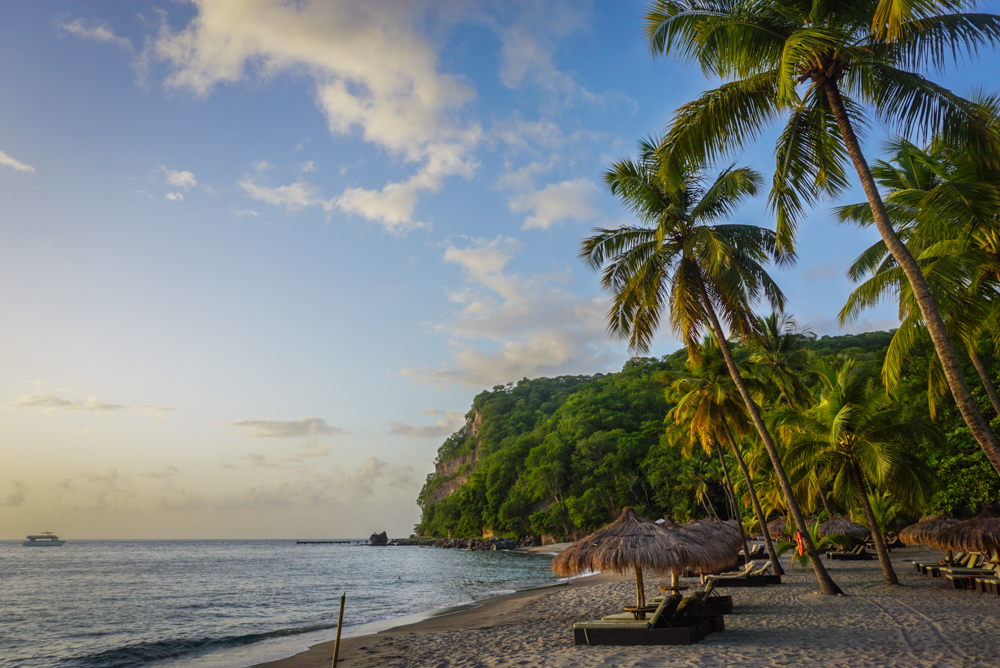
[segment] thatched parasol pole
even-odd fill
[[[644,587],[642,573],[642,568],[637,565],[635,569],[636,577],[636,588],[637,592],[636,597],[636,607],[641,608],[645,607],[645,602]]]

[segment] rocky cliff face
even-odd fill
[[[437,503],[453,493],[469,480],[476,464],[479,460],[478,449],[473,449],[472,451],[463,455],[435,463],[435,476],[445,482],[428,496],[428,502],[432,504]],[[480,412],[476,411],[474,418],[468,426],[470,436],[474,437],[478,435],[482,420]]]

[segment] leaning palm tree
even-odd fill
[[[890,159],[874,163],[871,173],[884,192],[888,212],[908,248],[916,258],[942,312],[952,340],[961,342],[978,374],[995,411],[1000,414],[1000,398],[978,349],[983,336],[992,336],[995,349],[1000,343],[996,326],[1000,311],[997,306],[1000,286],[1000,171],[973,153],[954,150],[937,138],[926,147],[919,147],[901,138],[889,143]],[[882,242],[878,242],[861,254],[848,273],[856,281],[868,272],[872,275],[853,292],[839,317],[842,323],[856,319],[864,309],[893,293],[898,298],[901,324],[890,343],[883,368],[883,380],[890,392],[898,385],[902,367],[924,331],[922,317],[906,278]],[[936,358],[929,368],[929,401],[933,417],[937,398],[948,390],[940,363]],[[870,207],[856,204],[838,208],[838,219],[864,226],[873,224]]]
[[[720,350],[708,336],[701,345],[697,361],[689,360],[687,374],[665,374],[661,379],[669,383],[665,391],[668,400],[676,404],[667,417],[680,431],[678,439],[685,455],[689,453],[695,444],[700,444],[706,455],[716,450],[722,463],[727,482],[732,490],[733,504],[737,504],[735,488],[730,479],[719,444],[725,444],[736,459],[747,488],[753,511],[760,526],[765,527],[766,520],[748,467],[734,435],[746,433],[751,427],[743,404],[729,374]],[[770,536],[762,530],[775,575],[781,575],[783,571]],[[745,555],[750,553],[744,544]]]
[[[779,244],[790,246],[804,207],[822,197],[839,195],[848,185],[846,166],[849,159],[859,176],[878,231],[909,282],[953,396],[967,425],[996,471],[1000,474],[1000,441],[990,429],[973,398],[934,296],[918,265],[894,229],[856,136],[866,117],[876,118],[894,129],[926,135],[939,134],[950,145],[980,153],[993,162],[1000,162],[1000,134],[986,106],[959,96],[923,76],[925,72],[942,68],[950,56],[958,59],[1000,42],[1000,16],[959,12],[975,6],[975,1],[961,0],[656,0],[646,14],[646,36],[653,54],[674,55],[699,64],[705,72],[727,82],[681,107],[670,124],[663,145],[665,176],[675,164],[710,162],[743,150],[773,121],[786,120],[775,151],[777,163],[769,202],[777,217]]]
[[[910,507],[921,507],[928,499],[930,468],[907,451],[914,442],[927,439],[940,444],[941,438],[919,420],[904,421],[886,393],[872,385],[873,375],[864,367],[849,359],[838,367],[824,362],[818,365],[822,391],[819,404],[805,412],[785,408],[770,415],[774,423],[797,433],[786,456],[793,463],[803,461],[826,467],[834,478],[834,494],[845,507],[861,508],[873,537],[886,582],[890,584],[898,584],[868,492],[869,487],[890,490],[896,499]]]
[[[627,340],[632,351],[646,352],[666,308],[673,330],[680,334],[692,360],[700,354],[697,342],[706,325],[722,352],[731,375],[755,422],[763,428],[760,412],[737,369],[719,315],[726,320],[730,332],[747,337],[752,333],[754,322],[751,305],[765,297],[776,310],[783,307],[784,297],[763,266],[769,259],[784,265],[794,261],[794,255],[780,247],[774,231],[750,225],[721,224],[745,199],[757,193],[763,179],[752,169],[728,167],[710,184],[692,163],[677,166],[668,178],[662,178],[657,149],[660,143],[641,141],[638,161],[626,159],[614,164],[604,177],[612,192],[640,219],[640,224],[599,230],[583,242],[580,254],[593,269],[602,269],[602,286],[613,295],[607,324],[611,333]],[[813,566],[824,593],[842,593],[828,574],[810,541],[806,541]],[[791,514],[802,517],[786,478],[782,485]],[[776,450],[771,457],[779,478],[785,476]],[[763,436],[770,440],[765,428]]]

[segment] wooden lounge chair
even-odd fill
[[[1000,575],[1000,565],[996,564],[984,564],[982,568],[942,568],[941,573],[944,578],[948,580],[951,585],[954,589],[978,589],[976,579],[997,579]]]
[[[946,566],[957,565],[964,560],[967,559],[967,553],[963,552],[958,552],[950,559],[943,559],[936,562],[913,562],[916,570],[924,575],[928,575],[929,573],[928,569],[932,567],[941,568],[939,567]]]
[[[736,574],[725,574],[717,576],[710,576],[709,579],[713,581],[715,587],[755,587],[766,586],[772,584],[781,584],[781,580],[780,576],[774,575],[768,575],[767,572],[771,567],[771,562],[767,561],[763,567],[758,570],[752,570],[756,565],[754,562],[743,572]]]
[[[573,624],[575,645],[686,645],[698,642],[713,630],[713,622],[706,618],[696,619],[691,617],[694,596],[683,599],[677,596],[669,596],[662,599],[652,618],[648,620],[619,620],[592,622],[581,622]],[[669,606],[672,610],[670,615],[665,614]]]
[[[695,595],[699,595],[701,604],[704,612],[706,616],[714,616],[732,614],[733,606],[732,596],[724,595],[720,595],[715,589],[715,584],[714,580],[709,580],[704,589],[694,592]],[[652,598],[651,603],[657,604],[665,597],[663,595]]]

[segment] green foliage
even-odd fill
[[[709,507],[724,517],[729,515],[718,459],[695,447],[690,459],[682,456],[679,432],[664,420],[672,406],[664,399],[662,379],[666,371],[676,377],[687,372],[687,354],[682,350],[660,359],[634,358],[617,374],[534,379],[492,388],[476,396],[465,427],[442,443],[437,460],[450,475],[430,474],[418,499],[424,514],[414,533],[429,536],[475,537],[491,532],[515,537],[546,533],[558,539],[582,535],[611,521],[625,505],[650,518],[670,514],[680,521],[710,514]],[[969,517],[1000,497],[1000,483],[949,397],[932,424],[944,437],[942,445],[914,442],[911,451],[937,473],[938,483],[924,512]],[[933,352],[928,342],[917,343],[901,375],[901,384],[892,401],[903,419],[928,419],[927,372]],[[880,369],[893,332],[872,332],[863,334],[805,339],[803,345],[817,356],[847,355],[876,370]],[[974,395],[985,412],[991,408],[970,364],[966,370]],[[996,381],[1000,367],[997,358],[987,351],[983,358]],[[441,487],[465,480],[449,495],[440,494]],[[806,384],[816,390],[817,378],[805,377]],[[735,348],[737,359],[744,359],[746,351]],[[755,477],[759,493],[766,479]],[[729,469],[736,470],[735,460],[728,460]]]

